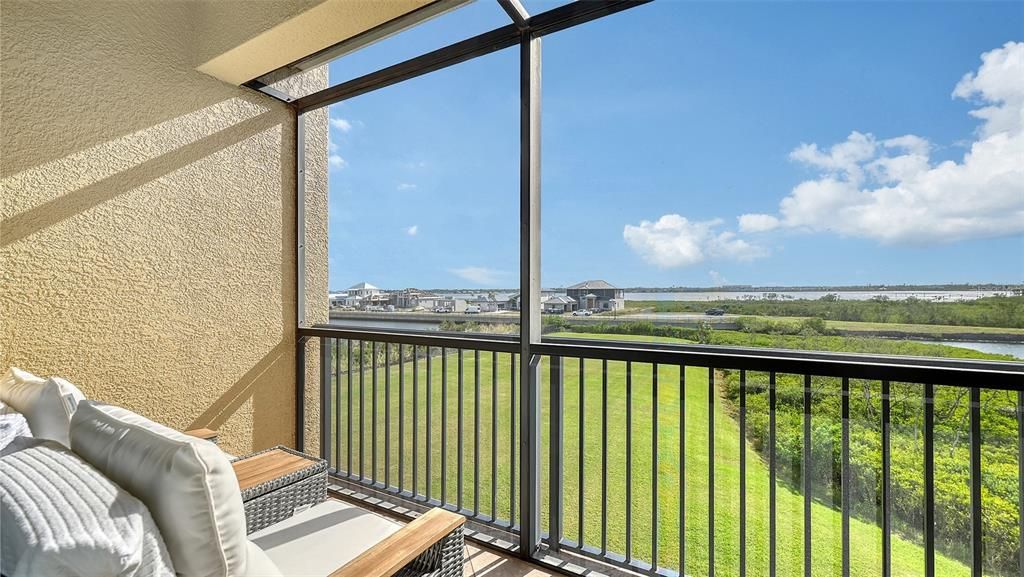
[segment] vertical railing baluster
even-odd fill
[[[850,530],[851,490],[850,483],[851,479],[850,456],[850,385],[848,377],[843,377],[842,382],[841,412],[842,422],[841,457],[842,518],[841,523],[842,557],[842,577],[850,577]]]
[[[464,351],[460,347],[457,351],[457,366],[458,370],[457,389],[458,396],[457,403],[457,487],[456,511],[462,511],[463,507],[463,494],[464,484],[463,469],[464,447]]]
[[[608,374],[608,361],[602,358],[602,464],[601,468],[602,474],[601,489],[602,493],[601,500],[602,505],[601,524],[601,550],[602,554],[607,553],[607,547],[608,483]]]
[[[342,375],[342,362],[341,355],[342,351],[340,339],[334,338],[334,345],[335,369],[335,397],[334,405],[331,409],[331,413],[335,419],[335,470],[340,470],[342,465],[342,444],[343,440],[342,431],[342,422],[340,406],[342,401],[341,387]]]
[[[378,343],[374,340],[371,345],[371,380],[372,384],[371,391],[372,395],[371,406],[371,444],[372,464],[370,482],[375,485],[378,481],[378,472],[377,449],[378,442],[377,427],[377,412],[378,382],[377,365]]]
[[[585,375],[585,360],[582,356],[579,360],[578,374],[579,414],[579,418],[578,479],[578,545],[581,549],[584,545],[584,512],[585,506],[584,476],[585,454]]]
[[[890,490],[891,478],[890,467],[891,463],[890,422],[891,401],[890,396],[890,382],[886,380],[881,382],[882,390],[882,515],[882,577],[891,577],[891,495]]]
[[[923,385],[924,437],[924,535],[925,577],[935,577],[934,540],[934,501],[935,497],[934,482],[934,387],[930,384]]]
[[[971,509],[971,569],[972,577],[982,577],[983,562],[982,519],[982,495],[981,488],[982,484],[981,423],[981,414],[980,410],[981,396],[979,387],[971,387],[970,392],[970,487]]]
[[[563,528],[563,444],[564,440],[563,417],[564,394],[563,389],[563,362],[561,357],[550,357],[549,391],[550,395],[550,413],[549,456],[550,460],[549,481],[549,545],[552,551],[559,551]]]
[[[804,378],[803,413],[803,461],[802,465],[803,485],[803,503],[804,525],[803,529],[804,545],[804,577],[811,577],[812,573],[811,568],[812,555],[811,542],[812,529],[811,524],[811,491],[812,487],[811,466],[811,441],[812,379],[808,373]]]
[[[769,577],[775,577],[777,565],[776,538],[776,450],[775,444],[776,430],[776,376],[775,372],[769,372],[769,379],[769,508]]]
[[[384,489],[391,488],[391,343],[385,341],[384,346]]]
[[[686,378],[686,369],[685,365],[679,365],[679,372],[679,575],[685,575],[686,541],[686,476],[685,457],[686,453],[685,446],[686,429],[685,408],[686,404],[685,400],[686,388],[685,384]]]
[[[631,361],[626,361],[626,445],[625,506],[625,558],[628,563],[632,560],[632,365]]]
[[[346,458],[346,476],[351,477],[353,466],[353,443],[354,439],[352,410],[353,404],[353,344],[352,340],[347,340],[346,344],[347,354],[347,397],[346,410],[347,416],[346,423],[347,427]]]
[[[359,481],[365,478],[364,464],[365,465],[365,373],[365,341],[359,341]]]
[[[509,519],[510,527],[515,527],[516,485],[516,456],[517,452],[516,429],[517,414],[516,403],[516,372],[515,368],[517,355],[513,353],[509,353],[510,363],[510,419],[509,421],[510,429],[510,514]]]
[[[412,387],[413,391],[412,412],[412,482],[411,492],[414,499],[418,496],[419,458],[419,414],[420,410],[419,403],[419,391],[418,370],[419,362],[418,345],[412,345],[412,374],[413,380]]]
[[[405,419],[404,415],[405,393],[404,344],[398,344],[399,382],[399,392],[398,445],[399,452],[398,457],[398,490],[400,494],[404,489],[404,470],[405,454],[404,449],[406,436],[404,427]]]
[[[1018,442],[1018,522],[1019,572],[1024,575],[1024,391],[1019,391],[1017,395]]]
[[[492,419],[491,428],[491,521],[497,521],[497,464],[498,442],[498,427],[499,423],[498,410],[498,352],[492,351],[491,359],[492,369],[491,415]]]
[[[739,490],[739,577],[746,577],[746,569],[746,453],[745,449],[746,437],[746,370],[740,370],[739,377],[739,423],[740,427],[739,442],[739,463],[740,467]]]
[[[426,389],[425,391],[426,399],[425,464],[425,498],[428,503],[431,499],[432,489],[432,407],[432,354],[431,347],[427,346],[425,349],[426,357],[425,361],[426,379]]]
[[[448,420],[447,382],[448,384],[447,352],[447,348],[441,347],[441,416],[440,441],[441,445],[440,464],[440,497],[441,507],[445,507],[447,503],[447,435],[449,423]]]
[[[658,481],[659,477],[658,472],[659,463],[658,452],[659,399],[658,364],[654,363],[652,367],[652,568],[656,571],[658,567],[659,516],[658,499]]]
[[[474,350],[474,455],[473,464],[474,468],[473,485],[473,507],[474,517],[479,515],[479,481],[480,439],[480,350]]]
[[[328,337],[320,337],[319,341],[320,357],[320,396],[319,400],[320,410],[320,437],[319,441],[321,459],[327,460],[330,456],[331,433],[329,409],[331,402],[331,394],[330,379],[332,374],[331,367],[331,350]]]
[[[715,402],[716,392],[714,367],[708,367],[708,415],[709,429],[708,433],[709,447],[708,476],[709,480],[708,491],[709,506],[708,515],[708,528],[709,532],[708,551],[709,564],[708,569],[708,577],[714,577],[715,571],[715,452]]]

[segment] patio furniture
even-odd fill
[[[60,471],[46,471],[49,461],[24,452],[34,444],[20,441],[1,457],[0,484],[53,502],[37,509],[51,514],[15,517],[10,500],[0,500],[0,514],[18,519],[23,531],[0,533],[1,546],[17,550],[3,570],[17,576],[26,569],[15,566],[21,558],[45,565],[92,554],[90,562],[103,563],[103,551],[90,553],[89,541],[107,527],[116,527],[124,536],[106,536],[120,544],[114,562],[153,557],[156,550],[165,562],[161,571],[155,562],[141,568],[135,564],[109,573],[136,577],[174,573],[230,577],[326,576],[337,577],[454,577],[463,571],[463,516],[437,508],[404,525],[341,501],[326,498],[326,462],[281,446],[234,460],[207,440],[170,429],[124,409],[88,400],[77,403],[69,428],[70,448],[61,462],[81,461],[83,470],[109,482],[98,499],[89,540],[64,540],[59,551],[29,539],[16,539],[17,535],[44,534],[67,524],[55,512],[73,510],[45,491],[22,486],[22,479],[49,479]],[[118,509],[104,499],[137,504],[141,511],[133,519],[152,518],[151,528],[118,525]],[[41,469],[38,473],[4,479],[14,462],[20,467]],[[55,493],[76,500],[78,489],[73,485]],[[121,498],[114,488],[124,489]]]
[[[246,514],[247,535],[291,517],[297,511],[322,502],[326,498],[327,464],[324,460],[312,457],[282,446],[269,449],[238,458],[231,462],[238,481]]]

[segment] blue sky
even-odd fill
[[[688,2],[661,0],[543,38],[542,191],[542,283],[559,287],[598,277],[621,286],[752,284],[790,285],[883,283],[1024,282],[1024,43],[1024,4],[1017,2],[826,2]],[[332,106],[330,181],[330,288],[339,289],[364,280],[383,287],[509,287],[518,286],[518,53],[512,48]],[[332,85],[506,23],[506,17],[492,0],[480,1],[330,64]],[[551,2],[530,2],[528,8],[551,7]]]

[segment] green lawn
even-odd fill
[[[679,527],[680,381],[677,367],[659,367],[657,404],[657,471],[654,475],[652,443],[655,407],[651,365],[632,365],[631,556],[651,562],[653,479],[657,479],[658,565],[677,570],[679,562]],[[497,395],[492,394],[492,370],[495,366],[491,353],[480,353],[480,403],[479,454],[475,454],[475,378],[477,363],[472,352],[466,352],[463,367],[463,507],[491,515],[492,480],[496,485],[497,517],[508,520],[512,479],[510,414],[512,399],[510,355],[497,355]],[[582,391],[585,401],[581,421],[579,361],[566,360],[564,374],[564,530],[566,539],[579,540],[580,464],[580,427],[583,423],[583,539],[587,545],[602,546],[602,363],[587,360]],[[709,390],[707,369],[688,368],[685,377],[685,574],[697,576],[708,574],[709,460]],[[715,569],[719,575],[737,575],[739,554],[739,453],[741,445],[738,422],[724,408],[716,385],[714,416]],[[627,460],[626,364],[608,362],[607,461],[607,548],[615,553],[626,554]],[[431,496],[437,499],[441,493],[442,456],[445,461],[445,499],[457,503],[458,381],[457,355],[449,351],[447,358],[447,427],[442,428],[442,357],[432,357],[430,401],[432,425],[430,432]],[[749,575],[768,575],[768,468],[749,444],[743,443],[747,461],[747,559]],[[777,575],[803,575],[803,497],[792,489],[800,480],[780,479],[777,485]],[[402,484],[407,490],[412,484],[413,367],[405,362],[404,436],[399,437],[399,368],[393,364],[390,370],[390,481],[397,486],[399,443],[406,459]],[[816,501],[812,506],[812,575],[840,575],[840,512]],[[384,480],[385,369],[378,369],[378,431],[377,468],[372,469],[371,424],[372,377],[369,369],[363,374],[364,472]],[[851,575],[881,575],[881,533],[878,526],[851,519]],[[418,368],[418,493],[425,493],[427,371],[422,347]],[[542,529],[548,528],[549,369],[546,358],[542,370]],[[892,576],[923,574],[923,548],[896,535],[892,542]],[[355,418],[352,471],[359,472],[359,372],[353,372],[353,414]],[[937,574],[946,576],[969,575],[966,566],[937,554]],[[343,431],[348,427],[348,379],[343,374],[340,397],[336,402]],[[492,409],[497,403],[497,446],[492,446]],[[479,502],[474,504],[474,467],[479,466]],[[341,469],[347,468],[348,444],[341,443]],[[571,335],[577,337],[628,339],[625,335]],[[491,459],[496,449],[497,473],[492,476]],[[448,442],[442,455],[441,430]]]

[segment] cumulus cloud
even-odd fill
[[[917,134],[880,140],[870,133],[852,132],[845,141],[824,149],[813,143],[799,145],[789,157],[819,172],[815,178],[800,183],[780,202],[778,215],[748,214],[738,217],[741,232],[761,232],[781,227],[810,232],[830,231],[845,236],[868,238],[887,244],[934,244],[1024,234],[1024,42],[1010,42],[982,55],[980,68],[965,75],[954,88],[951,97],[968,100],[980,107],[968,113],[982,122],[962,159],[937,162],[931,159],[932,144]]]
[[[416,236],[418,233],[418,225],[412,225],[406,229],[406,234],[409,236]]]
[[[709,270],[708,273],[714,286],[722,286],[728,283],[721,273],[715,270]]]
[[[414,190],[418,187],[416,184],[408,183],[401,183],[396,186],[398,191],[409,191]]]
[[[738,217],[740,231],[750,233],[763,232],[773,230],[779,226],[779,221],[775,216],[760,214],[746,214]]]
[[[331,154],[328,159],[329,166],[332,168],[339,169],[343,168],[348,164],[340,155],[336,154]]]
[[[339,117],[331,117],[329,120],[330,125],[335,128],[342,132],[349,132],[352,128],[351,122],[346,119]]]
[[[464,280],[480,285],[493,285],[497,284],[500,278],[504,276],[504,272],[484,267],[467,266],[461,268],[449,269],[450,272]]]
[[[647,262],[661,268],[671,268],[694,265],[709,259],[751,260],[767,253],[762,247],[751,244],[730,231],[719,231],[723,220],[691,221],[677,214],[666,214],[653,222],[644,220],[638,225],[626,225],[623,232],[624,239],[628,246]]]

